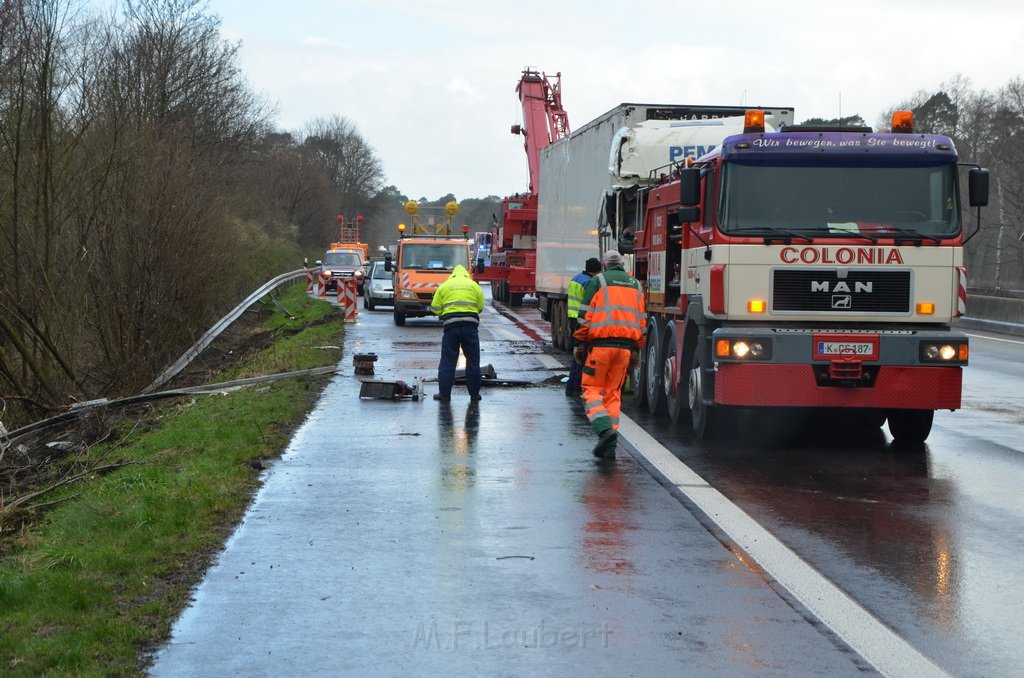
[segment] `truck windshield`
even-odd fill
[[[464,244],[456,243],[412,243],[403,245],[401,267],[418,269],[451,271],[457,265],[461,265],[469,271],[468,247]]]
[[[952,165],[920,167],[822,166],[767,166],[755,164],[729,163],[725,169],[719,224],[723,232],[739,234],[767,229],[784,229],[804,234],[840,234],[844,233],[918,235],[924,238],[947,237],[957,234],[961,227],[955,169]]]
[[[362,263],[359,253],[350,251],[329,251],[325,253],[323,264],[327,266],[361,267]]]

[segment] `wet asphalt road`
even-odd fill
[[[410,320],[404,329],[393,326],[390,311],[363,312],[349,331],[339,373],[281,460],[269,472],[254,505],[175,627],[173,639],[157,656],[151,675],[658,675],[871,675],[876,667],[747,555],[679,489],[653,477],[642,452],[623,449],[614,464],[601,466],[588,455],[593,439],[577,405],[565,398],[557,381],[565,358],[548,356],[536,338],[546,329],[533,308],[516,309],[518,325],[488,308],[481,331],[483,358],[504,379],[523,379],[533,386],[489,386],[477,407],[458,388],[449,407],[429,400],[437,384],[425,384],[426,400],[397,402],[359,400],[359,382],[348,367],[356,353],[375,352],[377,379],[434,378],[441,329],[433,320]],[[939,414],[926,448],[893,450],[884,429],[862,437],[826,428],[808,434],[800,421],[749,422],[747,433],[705,446],[629,407],[627,412],[673,454],[930,661],[952,675],[1012,675],[1021,666],[1020,624],[1012,614],[1024,601],[1014,573],[1021,520],[1021,344],[974,339],[963,412]]]
[[[1017,563],[1024,551],[1024,383],[1024,341],[972,333],[972,359],[965,373],[964,410],[937,413],[933,431],[924,447],[913,449],[894,448],[885,430],[860,435],[828,421],[815,428],[800,418],[783,424],[748,418],[748,432],[711,444],[701,444],[633,409],[631,413],[679,458],[883,622],[952,676],[1019,676],[1024,659],[1021,616],[1024,599]]]

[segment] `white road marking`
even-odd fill
[[[946,672],[917,650],[796,554],[682,462],[626,415],[620,415],[620,432],[655,469],[698,507],[763,570],[787,590],[824,624],[885,676],[948,676]]]
[[[559,361],[553,357],[547,354],[537,354],[535,357],[542,365],[544,367],[551,370],[564,372],[568,369]]]
[[[1024,341],[1010,339],[998,338],[989,336],[966,333],[969,337],[1007,343],[1024,344]]]
[[[520,331],[516,327],[515,331],[499,327],[492,327],[494,326],[488,328],[496,338],[509,341],[521,341],[527,338],[525,334]]]
[[[512,341],[533,341],[533,337],[528,336],[514,321],[499,313],[488,316],[486,327],[493,334],[496,339]],[[566,372],[567,368],[558,360],[552,356],[544,353],[539,353],[534,356],[543,368],[556,372]],[[531,328],[541,334],[540,328],[530,325]]]

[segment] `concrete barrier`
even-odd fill
[[[967,301],[967,315],[954,326],[964,329],[981,329],[1010,334],[1017,336],[1024,336],[1024,299],[1001,297],[969,293]]]

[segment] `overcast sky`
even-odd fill
[[[241,65],[254,89],[276,106],[278,128],[298,132],[313,118],[341,115],[353,122],[381,160],[387,182],[412,197],[434,199],[452,192],[459,200],[526,191],[529,178],[522,140],[508,131],[523,118],[515,89],[524,67],[562,76],[563,102],[573,130],[622,102],[673,104],[793,106],[798,119],[859,114],[873,127],[884,112],[922,90],[932,92],[958,74],[969,79],[974,90],[996,90],[1024,73],[1024,2],[1017,0],[863,0],[851,3],[792,0],[786,2],[659,0],[616,2],[597,0],[501,1],[475,0],[210,0],[209,10],[221,17],[224,38],[241,43]]]

